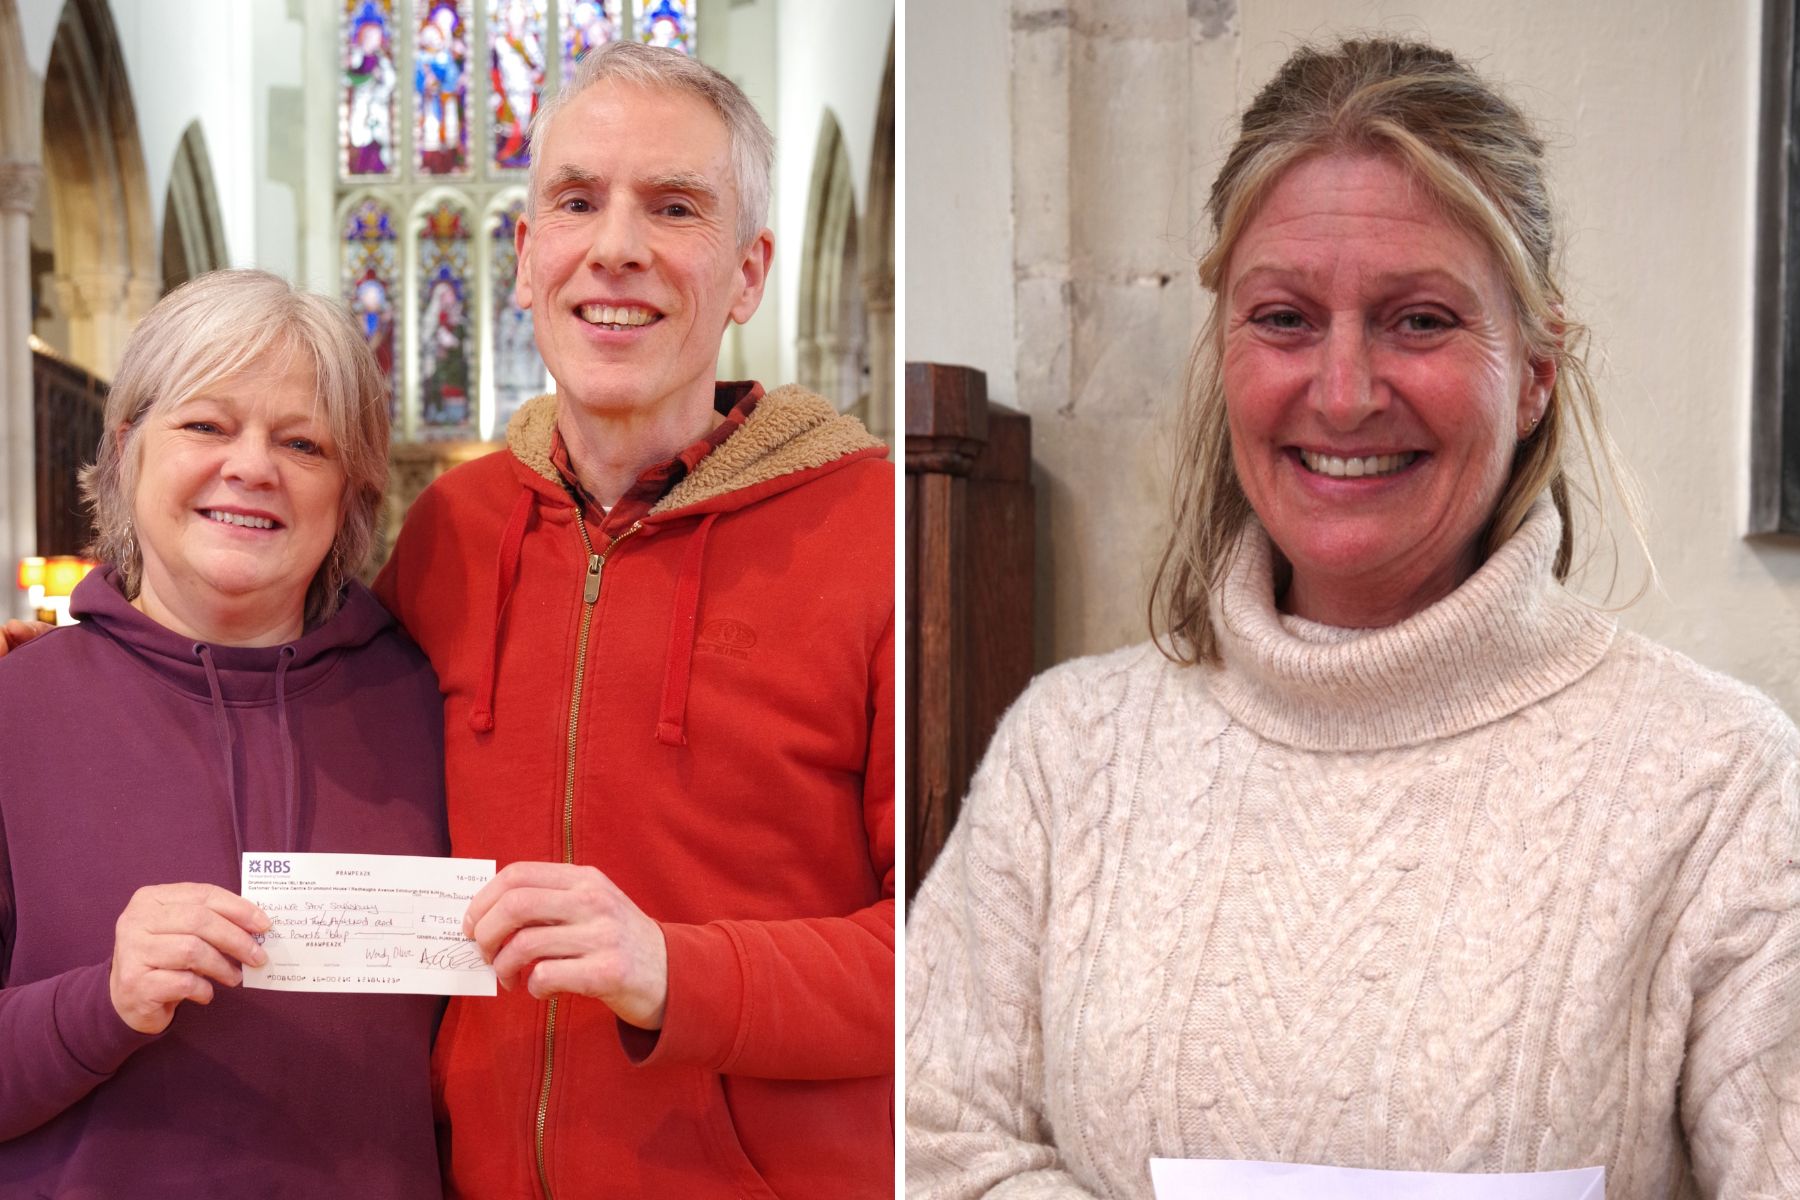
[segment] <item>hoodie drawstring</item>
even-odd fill
[[[657,740],[667,746],[685,745],[685,708],[691,674],[691,664],[696,635],[697,613],[702,571],[707,540],[718,512],[710,512],[703,517],[686,550],[677,580],[673,601],[663,689],[656,732]]]
[[[220,684],[210,647],[204,643],[195,643],[193,649],[204,667],[211,696],[215,730],[225,769],[227,784],[227,800],[238,858],[242,859],[244,852],[244,841],[235,774],[235,767],[231,736]]]
[[[218,674],[210,646],[205,643],[194,643],[193,651],[204,667],[210,692],[216,737],[225,768],[228,808],[231,816],[235,847],[240,861],[245,851],[241,808],[236,778],[231,733]],[[279,736],[282,748],[284,789],[284,812],[287,835],[285,848],[290,851],[298,850],[299,821],[298,816],[297,775],[293,742],[289,727],[285,682],[287,670],[298,653],[292,645],[285,645],[280,648],[275,675],[275,688]]]
[[[287,848],[291,853],[299,850],[299,826],[296,773],[293,743],[289,728],[285,686],[286,671],[298,653],[292,645],[285,645],[280,648],[275,677],[275,685],[279,736],[282,748],[284,781],[284,799],[287,830]]]
[[[707,540],[718,513],[713,511],[702,518],[684,553],[673,599],[664,683],[656,730],[657,741],[670,746],[686,745],[685,711],[695,639],[702,571]],[[467,724],[476,733],[493,731],[497,673],[504,613],[516,585],[523,544],[535,502],[531,489],[523,487],[504,528],[498,550],[494,600],[486,659]]]
[[[487,657],[481,682],[475,694],[475,705],[468,719],[471,730],[478,733],[491,732],[494,727],[494,709],[500,636],[504,612],[516,580],[523,542],[533,505],[533,496],[530,488],[522,488],[504,529],[499,547],[494,606]]]

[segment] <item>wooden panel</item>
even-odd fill
[[[1764,0],[1761,130],[1759,136],[1758,229],[1752,401],[1750,533],[1800,536],[1800,92],[1794,85],[1800,70],[1800,44],[1796,38],[1792,0]]]
[[[84,554],[93,539],[93,525],[80,499],[79,470],[95,459],[103,424],[106,385],[80,368],[34,350],[33,361],[36,553],[47,556]]]
[[[959,569],[963,482],[945,474],[927,473],[909,477],[909,523],[914,535],[908,554],[918,573],[917,604],[909,609],[908,655],[919,664],[908,672],[914,684],[909,742],[909,778],[912,795],[908,815],[908,897],[941,849],[955,818],[968,779],[965,647],[962,615],[965,571]]]
[[[1035,514],[1030,475],[1030,420],[1023,413],[989,404],[989,440],[974,464],[966,488],[963,564],[968,644],[966,742],[970,749],[969,770],[973,770],[1005,711],[1030,680],[1034,649],[1033,599]]]
[[[968,368],[916,363],[907,365],[907,494],[906,498],[907,676],[907,895],[909,900],[950,834],[976,764],[1002,714],[1030,678],[1032,646],[1033,499],[1030,482],[1029,417],[987,402],[984,375]]]

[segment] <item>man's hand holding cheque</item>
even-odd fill
[[[668,992],[667,954],[661,927],[638,908],[606,875],[593,867],[549,862],[514,862],[503,869],[471,900],[462,931],[478,944],[505,988],[523,981],[531,996],[541,999],[564,992],[598,998],[626,1023],[651,1031],[662,1027]]]

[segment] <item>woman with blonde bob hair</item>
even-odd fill
[[[157,306],[131,342],[107,401],[104,424],[115,436],[104,439],[82,482],[96,525],[95,557],[117,567],[127,595],[136,595],[143,570],[142,550],[132,533],[131,511],[141,460],[138,446],[150,416],[220,381],[243,374],[248,366],[276,352],[299,357],[315,382],[316,414],[329,430],[344,477],[343,516],[332,546],[306,591],[305,617],[313,622],[331,616],[371,547],[388,475],[389,421],[385,385],[356,332],[333,301],[294,288],[276,275],[255,270],[218,271],[197,278]]]
[[[1157,584],[1157,641],[1059,667],[1035,682],[997,731],[950,843],[916,899],[908,934],[908,1168],[910,1196],[1149,1197],[1151,1157],[1237,1159],[1467,1174],[1604,1166],[1610,1200],[1800,1196],[1800,734],[1765,697],[1628,632],[1563,587],[1575,550],[1570,461],[1616,481],[1576,323],[1562,299],[1541,142],[1515,106],[1446,51],[1373,38],[1298,50],[1254,100],[1210,195],[1215,240],[1199,267],[1215,305],[1196,347],[1172,538]]]
[[[41,635],[0,660],[0,728],[56,731],[0,753],[0,1145],[0,1193],[162,1196],[205,1194],[419,1196],[439,1193],[427,1063],[440,1001],[424,996],[295,993],[242,988],[245,967],[264,965],[269,916],[237,893],[243,856],[304,851],[445,854],[438,688],[428,663],[354,577],[367,555],[386,477],[388,396],[367,349],[337,305],[260,271],[228,271],[200,277],[165,297],[132,333],[106,405],[106,434],[83,480],[98,531],[94,552],[104,565],[77,586],[71,607],[80,624]]]

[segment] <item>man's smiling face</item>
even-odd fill
[[[639,416],[669,405],[710,406],[720,344],[728,321],[746,322],[760,304],[772,242],[766,230],[741,248],[735,234],[739,200],[726,125],[705,99],[685,91],[608,82],[597,83],[568,102],[533,148],[539,189],[530,216],[518,224],[519,269],[515,293],[519,305],[532,310],[537,346],[563,398],[595,416]]]

